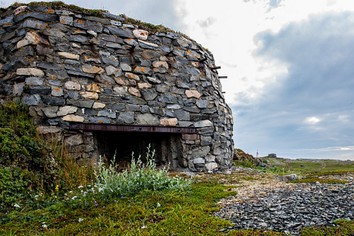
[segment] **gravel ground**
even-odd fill
[[[354,220],[354,184],[352,176],[342,177],[350,181],[346,184],[291,184],[280,181],[274,178],[266,178],[254,181],[243,182],[236,186],[237,195],[231,198],[223,199],[220,203],[222,209],[214,215],[221,218],[231,220],[234,224],[233,228],[223,230],[255,228],[256,229],[267,229],[282,232],[293,235],[298,235],[302,227],[309,226],[319,225],[333,226],[336,219],[349,219]]]

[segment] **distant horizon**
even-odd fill
[[[112,0],[99,1],[65,0],[63,2],[86,8],[107,10],[113,14],[124,14],[130,17],[157,25],[161,24],[172,29],[183,33],[210,50],[215,57],[216,65],[221,67],[218,74],[229,78],[221,80],[226,100],[232,109],[234,118],[234,134],[235,146],[253,155],[258,151],[260,156],[271,153],[296,158],[354,160],[354,79],[354,68],[352,64],[354,60],[354,0],[245,0],[241,1],[223,0],[217,2],[209,0],[172,0],[132,1]],[[14,0],[2,0],[0,7],[7,7],[15,2]],[[25,4],[31,1],[23,0]]]

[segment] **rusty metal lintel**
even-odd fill
[[[196,128],[190,127],[175,127],[157,126],[125,125],[103,124],[99,124],[77,123],[70,123],[69,129],[73,130],[94,131],[118,132],[143,132],[164,133],[181,133],[192,134],[197,133]]]

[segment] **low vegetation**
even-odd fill
[[[1,157],[0,170],[0,235],[284,235],[278,232],[251,229],[245,230],[227,230],[233,226],[231,222],[214,217],[213,213],[219,210],[218,200],[237,194],[238,183],[260,179],[259,170],[266,171],[270,175],[277,173],[296,173],[300,175],[320,177],[353,172],[352,163],[324,161],[325,162],[299,161],[290,162],[284,159],[263,161],[268,167],[252,166],[257,170],[227,174],[201,174],[192,178],[180,173],[172,173],[156,167],[154,161],[154,151],[148,149],[144,158],[134,158],[129,169],[122,172],[118,172],[114,161],[105,164],[101,163],[96,168],[76,163],[57,139],[48,143],[48,139],[44,140],[36,134],[34,126],[28,116],[28,109],[20,104],[11,102],[0,105],[0,153]],[[302,235],[354,235],[354,222],[338,219],[336,227],[316,227],[303,229]],[[141,159],[147,160],[144,164]]]

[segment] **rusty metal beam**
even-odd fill
[[[106,124],[102,124],[82,123],[70,123],[69,125],[69,129],[72,130],[94,131],[117,132],[140,132],[163,133],[180,133],[193,134],[197,133],[196,128],[190,127],[177,127],[157,126],[153,126],[131,125],[124,125]]]

